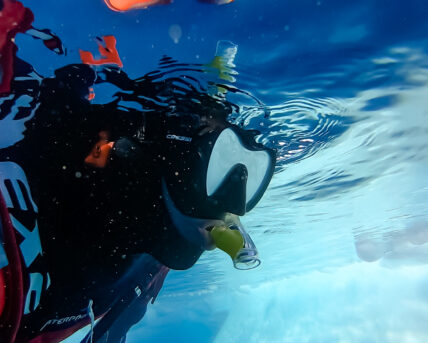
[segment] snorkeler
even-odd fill
[[[267,187],[273,172],[274,152],[253,141],[254,134],[227,123],[228,108],[208,96],[204,98],[207,107],[193,105],[190,111],[188,101],[176,101],[173,112],[168,108],[162,113],[142,113],[114,102],[106,105],[91,105],[86,96],[95,79],[95,72],[87,65],[72,65],[57,70],[54,78],[43,79],[40,96],[41,102],[23,140],[0,151],[0,183],[8,214],[3,211],[4,233],[14,227],[16,238],[24,258],[21,262],[24,290],[22,318],[16,341],[60,341],[95,318],[101,318],[92,331],[92,339],[101,341],[102,337],[124,337],[128,329],[144,315],[147,303],[155,298],[169,269],[186,269],[191,267],[203,252],[231,240],[220,237],[219,231],[237,230],[244,232],[238,218],[254,207]],[[242,239],[230,252],[236,265],[251,266],[258,263],[256,251],[244,233]],[[39,259],[37,273],[26,269],[33,255]],[[160,83],[149,85],[147,93],[159,87]],[[14,260],[6,248],[5,255],[10,263]],[[136,100],[142,87],[135,85]],[[44,263],[49,274],[43,274],[41,267]],[[129,94],[130,80],[126,80]]]
[[[254,140],[256,132],[244,130],[226,121],[233,108],[226,100],[188,89],[180,93],[174,93],[178,80],[165,78],[158,82],[151,72],[139,80],[131,80],[124,72],[114,68],[94,69],[88,65],[76,64],[57,69],[54,77],[41,79],[28,64],[16,58],[11,92],[4,95],[0,104],[8,129],[0,140],[0,338],[6,342],[59,342],[87,324],[91,324],[91,329],[84,341],[105,342],[123,342],[130,327],[143,317],[148,303],[154,301],[170,269],[190,269],[204,251],[219,247],[229,254],[237,268],[251,268],[259,264],[256,248],[240,223],[239,217],[253,208],[262,196],[272,176],[276,154]],[[90,88],[99,82],[109,82],[123,90],[113,102],[102,105],[91,104],[88,98]],[[128,104],[141,104],[142,111]],[[27,131],[23,134],[24,123]]]

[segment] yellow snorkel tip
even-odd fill
[[[244,246],[244,240],[239,230],[233,230],[226,226],[215,226],[210,232],[212,238],[216,246],[217,247],[227,253],[234,261],[238,254],[238,253]]]
[[[209,232],[215,246],[228,254],[231,258],[236,269],[246,270],[255,268],[259,266],[261,262],[258,256],[257,250],[249,235],[242,228],[240,225],[222,225],[214,226]]]

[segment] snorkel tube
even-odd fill
[[[239,219],[253,208],[259,201],[266,190],[274,172],[276,159],[276,151],[258,142],[255,138],[260,132],[253,130],[248,130],[228,122],[227,118],[232,110],[226,106],[220,106],[228,103],[225,97],[228,86],[212,82],[209,87],[204,111],[190,110],[188,106],[173,111],[169,116],[170,120],[165,127],[166,137],[163,149],[164,162],[162,185],[163,198],[173,224],[179,234],[201,250],[210,250],[216,247],[224,251],[231,257],[234,267],[238,269],[252,269],[261,264],[257,249],[249,235],[245,231]],[[234,61],[238,46],[228,41],[218,41],[215,58],[209,64],[205,64],[204,72],[213,74],[217,79],[234,82]]]
[[[243,270],[249,270],[258,267],[261,263],[256,246],[249,235],[244,229],[240,221],[238,216],[228,214],[225,221],[228,225],[219,226],[215,226],[210,232],[212,238],[216,246],[227,253],[231,258],[236,269]]]

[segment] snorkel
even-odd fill
[[[228,117],[235,108],[226,99],[219,85],[213,81],[213,89],[209,89],[208,93],[198,93],[197,101],[193,102],[181,96],[177,97],[171,111],[167,113],[163,132],[164,140],[161,153],[162,173],[162,196],[171,221],[177,232],[197,249],[211,250],[217,247],[226,252],[231,258],[236,269],[251,269],[260,265],[260,260],[254,243],[240,222],[239,217],[250,211],[258,202],[266,190],[274,172],[276,157],[275,151],[257,142],[255,138],[260,132],[253,130],[248,130],[228,122]],[[206,73],[212,73],[216,79],[233,82],[233,61],[237,51],[237,45],[227,41],[219,41],[217,47],[216,55],[211,63],[204,65]]]
[[[237,215],[228,214],[225,221],[228,225],[219,226],[215,226],[210,232],[212,238],[216,247],[227,253],[231,258],[236,269],[247,270],[258,267],[261,263],[256,246],[249,235],[244,229]]]

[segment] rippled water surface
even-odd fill
[[[171,272],[156,304],[150,307],[145,319],[130,334],[128,342],[383,342],[428,342],[428,126],[428,88],[427,23],[428,5],[423,1],[362,1],[353,3],[336,1],[237,0],[231,4],[219,6],[179,0],[170,5],[121,14],[107,10],[101,1],[80,1],[66,3],[49,1],[41,3],[24,1],[34,11],[37,25],[53,29],[63,40],[69,55],[61,58],[40,50],[29,37],[17,37],[20,57],[28,61],[43,75],[48,76],[58,66],[76,62],[78,48],[93,49],[93,37],[114,33],[126,71],[135,78],[157,68],[159,59],[166,55],[192,69],[212,60],[217,40],[227,39],[238,45],[233,87],[243,92],[229,92],[228,99],[239,106],[239,113],[230,117],[235,123],[260,131],[259,141],[278,150],[278,161],[275,175],[262,201],[243,220],[259,250],[262,265],[253,271],[237,271],[222,251],[206,252],[194,268],[184,272]]]

